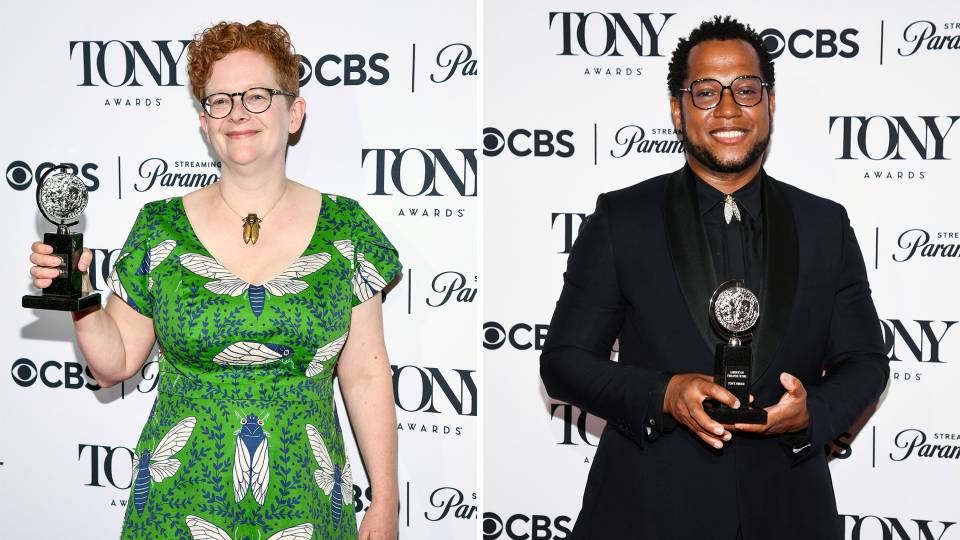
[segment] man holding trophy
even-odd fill
[[[668,79],[672,120],[684,144],[686,165],[681,169],[599,197],[595,213],[586,221],[571,252],[564,283],[541,359],[542,380],[551,396],[571,403],[607,420],[588,479],[582,509],[570,539],[647,538],[774,539],[839,539],[843,535],[823,446],[848,429],[885,388],[889,368],[860,250],[843,207],[774,179],[762,169],[775,107],[773,60],[755,31],[731,18],[714,17],[680,41],[670,63]],[[619,339],[619,362],[608,361],[614,340]]]

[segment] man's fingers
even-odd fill
[[[796,377],[786,372],[782,372],[780,375],[780,380],[785,389],[792,395],[799,397],[805,395],[806,391],[801,381]]]
[[[714,435],[704,429],[693,417],[693,411],[687,403],[681,401],[677,406],[674,415],[676,420],[686,426],[707,444],[715,448],[722,448],[722,442]]]
[[[31,243],[31,250],[36,253],[45,254],[53,254],[53,247],[38,241]]]
[[[728,433],[723,426],[709,417],[700,404],[693,407],[688,407],[689,413],[694,426],[691,426],[707,443],[716,448],[723,448],[722,440],[729,440]]]
[[[716,400],[732,408],[739,408],[740,404],[738,399],[730,392],[721,386],[713,383],[707,383],[703,389],[704,393]]]
[[[776,404],[764,409],[767,411],[767,423],[763,424],[744,424],[738,423],[733,426],[738,431],[756,433],[770,433],[773,428],[780,422],[783,415],[783,405]]]

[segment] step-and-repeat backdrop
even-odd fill
[[[955,390],[960,379],[960,223],[956,206],[960,191],[960,75],[960,10],[955,2],[808,2],[786,5],[750,2],[626,1],[515,2],[487,0],[484,6],[484,297],[484,539],[566,539],[579,510],[583,488],[603,423],[582,410],[547,397],[538,376],[538,360],[571,245],[585,216],[593,211],[597,195],[679,168],[684,160],[669,114],[665,73],[677,40],[714,13],[733,15],[757,28],[775,55],[777,108],[767,169],[774,177],[846,205],[863,252],[891,365],[890,382],[876,413],[862,426],[841,435],[827,451],[847,540],[960,540],[960,424]]]
[[[219,179],[219,160],[204,141],[187,81],[185,47],[196,31],[221,20],[280,22],[289,32],[302,59],[300,85],[308,105],[306,122],[299,141],[288,152],[288,176],[320,190],[356,198],[376,220],[399,249],[405,272],[385,303],[384,318],[398,417],[400,505],[400,539],[473,538],[477,522],[476,450],[478,425],[477,337],[480,323],[475,307],[478,288],[477,121],[478,59],[475,4],[365,2],[353,3],[202,2],[182,5],[110,1],[97,3],[17,2],[5,6],[0,37],[4,129],[0,139],[0,163],[7,178],[0,186],[0,208],[6,225],[3,245],[9,261],[2,267],[3,353],[0,357],[0,538],[117,538],[131,483],[131,452],[156,394],[156,356],[152,356],[138,377],[110,389],[98,389],[76,347],[70,317],[64,313],[20,309],[20,295],[32,292],[27,272],[29,244],[53,228],[39,216],[34,199],[37,178],[52,165],[67,164],[87,183],[91,203],[78,227],[95,256],[90,278],[106,299],[105,280],[140,207],[149,201],[182,195]],[[352,437],[347,443],[355,471],[353,491],[360,516],[370,501],[369,485]]]

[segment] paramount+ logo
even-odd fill
[[[482,525],[483,529],[483,540],[494,540],[502,538],[512,540],[562,540],[568,538],[571,532],[571,517],[562,515],[553,517],[537,514],[515,514],[503,517],[493,512],[484,512]]]

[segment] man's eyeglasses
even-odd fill
[[[680,89],[683,92],[689,92],[694,105],[698,108],[708,110],[716,107],[720,104],[724,90],[729,89],[734,100],[739,106],[752,107],[758,104],[762,99],[763,87],[771,87],[758,76],[740,76],[733,80],[730,85],[725,85],[714,79],[700,79],[693,81],[689,87]]]
[[[243,92],[227,93],[217,93],[209,95],[202,99],[201,103],[207,115],[215,119],[220,119],[229,115],[232,111],[234,102],[233,97],[238,96],[245,109],[251,113],[257,114],[265,111],[272,105],[272,97],[276,95],[283,95],[291,97],[295,97],[293,93],[282,90],[259,87],[254,87]]]

